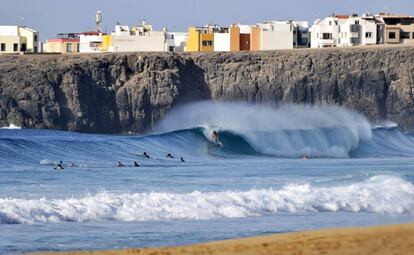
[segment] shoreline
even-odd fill
[[[327,229],[288,233],[229,240],[212,242],[178,247],[144,248],[138,248],[122,250],[95,251],[44,253],[33,253],[31,254],[87,255],[103,254],[110,255],[124,255],[128,254],[153,255],[176,255],[180,254],[191,255],[211,255],[215,254],[226,255],[233,255],[237,254],[241,255],[266,254],[332,254],[336,255],[355,254],[397,254],[401,255],[406,254],[414,254],[414,223],[407,223],[407,224],[349,228]]]

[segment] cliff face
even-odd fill
[[[387,119],[397,122],[404,129],[414,129],[414,104],[412,88],[414,84],[414,47],[400,48],[373,48],[235,53],[187,54],[148,53],[114,54],[68,56],[0,56],[0,126],[13,124],[29,128],[45,128],[89,132],[111,133],[126,132],[143,132],[148,130],[174,106],[182,103],[203,100],[262,102],[286,103],[339,104],[363,113],[373,121]]]

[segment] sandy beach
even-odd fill
[[[180,254],[193,255],[211,255],[215,254],[226,255],[231,255],[235,254],[242,255],[269,254],[333,254],[337,255],[354,254],[394,254],[398,255],[407,254],[414,254],[414,224],[404,224],[362,228],[331,229],[299,232],[241,239],[235,240],[230,240],[178,247],[143,249],[136,249],[105,251],[75,252],[59,253],[46,253],[49,254],[95,254],[118,255],[132,254],[149,255],[176,255]]]

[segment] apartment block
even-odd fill
[[[405,15],[387,14],[382,13],[378,15],[377,14],[376,18],[381,25],[379,29],[380,37],[378,43],[383,44],[414,44],[414,17]]]

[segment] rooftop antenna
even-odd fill
[[[101,32],[102,19],[102,15],[101,11],[98,10],[95,17],[96,27],[97,32]]]

